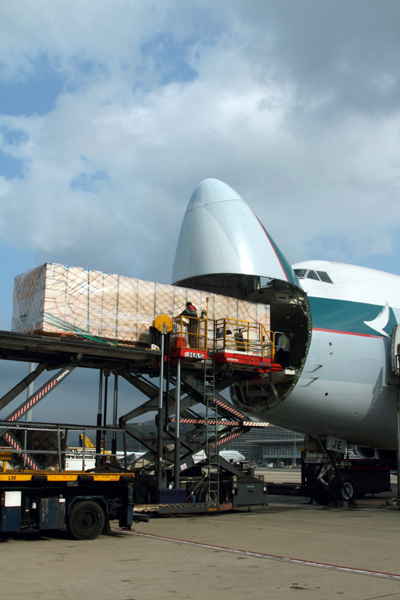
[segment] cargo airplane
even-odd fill
[[[216,179],[206,179],[199,184],[189,201],[181,228],[173,269],[173,284],[199,289],[270,305],[271,331],[283,332],[290,340],[289,368],[262,378],[238,380],[231,387],[231,398],[236,407],[252,417],[301,433],[320,441],[332,436],[355,446],[366,456],[372,456],[378,451],[397,451],[397,414],[396,377],[391,368],[391,339],[393,327],[400,321],[400,277],[371,269],[326,261],[306,261],[290,266],[280,249],[241,196],[226,184]]]
[[[232,464],[238,464],[242,463],[245,459],[244,455],[237,451],[231,450],[224,450],[219,452],[220,456]],[[146,454],[146,452],[128,452],[127,455],[127,466],[132,465]],[[195,463],[206,459],[206,455],[204,451],[201,451],[194,455],[194,461]],[[125,452],[117,452],[117,457],[121,462],[125,460]]]
[[[219,455],[228,462],[235,465],[241,464],[245,460],[245,456],[239,452],[234,450],[224,450],[219,452]],[[207,456],[204,450],[202,450],[193,455],[193,460],[195,464],[201,462],[206,461]]]

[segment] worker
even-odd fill
[[[279,333],[276,345],[275,360],[284,368],[289,366],[290,346],[290,338],[283,333]]]
[[[187,317],[189,322],[187,326],[187,331],[189,334],[189,348],[197,348],[197,338],[198,324],[197,317],[198,317],[196,308],[189,300],[186,304],[186,307],[183,312],[179,315]]]

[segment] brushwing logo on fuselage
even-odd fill
[[[387,301],[385,301],[385,305],[382,310],[374,320],[368,321],[363,321],[366,325],[380,334],[386,337],[390,337],[390,335],[383,330],[388,326],[390,315],[390,309],[389,305]]]
[[[386,301],[383,307],[376,305],[345,300],[309,296],[309,301],[312,318],[313,330],[328,331],[357,335],[391,337],[393,326],[397,325],[397,320],[393,310]]]

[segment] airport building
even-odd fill
[[[232,441],[220,447],[221,450],[234,450],[238,451],[245,456],[246,461],[272,467],[280,467],[296,465],[300,466],[301,456],[301,449],[304,439],[302,435],[271,425],[266,428],[254,428]],[[148,436],[157,438],[157,430],[154,421],[147,421],[140,423],[135,423],[135,429]],[[128,434],[127,439],[127,452],[133,452],[145,451],[147,449]],[[123,447],[121,442],[118,447]]]
[[[247,433],[226,445],[225,449],[237,450],[246,457],[249,462],[260,464],[271,467],[280,467],[296,465],[300,466],[301,460],[301,449],[305,436],[271,425],[267,428],[254,428]]]

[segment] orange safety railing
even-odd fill
[[[172,347],[173,349],[184,348],[203,350],[207,351],[212,345],[213,334],[212,323],[206,318],[183,316],[183,315],[173,318]]]
[[[263,324],[247,321],[234,319],[224,318],[215,321],[215,352],[225,352],[251,354],[268,358],[273,359],[275,352],[274,332],[266,330]]]

